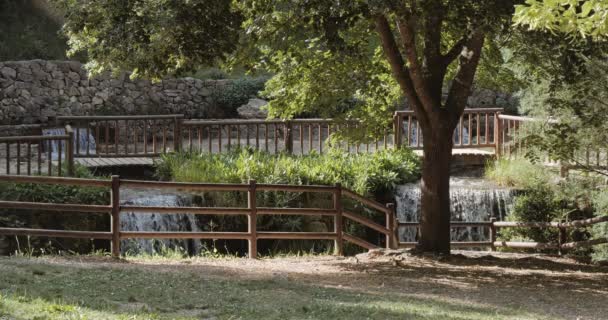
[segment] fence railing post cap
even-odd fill
[[[395,204],[394,206],[394,203],[387,203],[386,206],[388,208],[392,208],[390,209],[394,208]]]
[[[249,179],[249,181],[248,181],[250,185],[254,185],[258,183],[257,182],[255,179]]]
[[[342,187],[341,183],[337,182],[339,183],[335,183],[334,186],[337,188],[341,188]]]

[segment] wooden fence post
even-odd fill
[[[111,204],[112,208],[111,215],[111,232],[112,234],[111,251],[113,257],[118,258],[120,255],[120,177],[117,175],[113,175],[111,178]]]
[[[174,138],[173,136],[174,142],[174,152],[180,152],[181,150],[182,139],[181,138],[181,118],[175,117],[174,120]]]
[[[500,159],[502,154],[502,144],[503,142],[501,138],[502,136],[502,129],[503,131],[501,119],[499,118],[500,114],[500,111],[496,111],[494,115],[495,124],[494,125],[495,155],[496,159]]]
[[[256,192],[256,180],[249,180],[248,199],[248,208],[250,211],[248,217],[248,230],[250,237],[248,243],[248,250],[249,258],[254,259],[257,257],[257,215]]]
[[[285,150],[288,154],[292,154],[293,152],[293,140],[292,125],[292,121],[288,120],[284,122],[285,124],[284,140],[285,146]]]
[[[336,236],[334,243],[334,253],[341,256],[344,255],[343,248],[343,228],[342,205],[341,201],[342,197],[342,192],[341,183],[335,184],[335,189],[333,195],[333,206],[336,213],[334,220],[334,229]]]
[[[563,255],[562,245],[567,242],[567,232],[566,228],[562,226],[565,222],[565,220],[561,220],[559,224],[559,229],[558,248],[558,253],[560,256]]]
[[[495,224],[495,223],[497,219],[495,217],[491,217],[493,218],[490,218],[490,230],[489,235],[491,243],[491,251],[496,251],[496,248],[494,244],[496,242],[497,236],[497,230]]]
[[[390,232],[386,236],[386,249],[396,249],[397,238],[396,220],[395,207],[393,203],[389,203],[385,205],[389,210],[386,214],[386,227]]]
[[[66,125],[65,130],[65,131],[68,136],[68,141],[66,141],[66,158],[67,172],[68,176],[74,176],[74,134],[73,130],[70,125]]]
[[[401,130],[401,118],[397,112],[395,112],[393,116],[393,121],[394,141],[394,146],[395,150],[400,148],[402,143]]]

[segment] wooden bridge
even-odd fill
[[[56,118],[56,126],[52,135],[9,137],[0,137],[0,174],[19,174],[71,175],[75,163],[88,167],[106,167],[148,165],[163,154],[178,151],[209,153],[220,153],[240,147],[247,147],[272,153],[284,152],[298,155],[326,152],[331,145],[353,153],[370,152],[403,146],[408,146],[421,155],[423,143],[419,126],[413,111],[400,111],[395,113],[392,126],[384,128],[372,128],[357,120],[337,122],[331,119],[251,120],[236,119],[220,120],[185,119],[183,115],[101,116],[61,116]],[[502,115],[502,108],[484,108],[480,109],[466,109],[455,131],[453,140],[454,154],[458,156],[489,157],[509,156],[522,148],[514,133],[527,118]],[[330,139],[337,132],[355,133],[359,136],[372,136],[376,138],[356,143]]]

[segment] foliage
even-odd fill
[[[606,202],[605,191],[595,191],[605,189],[605,183],[603,179],[593,175],[578,175],[574,174],[567,178],[560,178],[557,173],[537,164],[522,160],[501,160],[487,167],[486,177],[501,185],[519,189],[514,205],[506,219],[510,221],[535,222],[554,222],[586,219],[604,214]],[[500,233],[501,239],[520,241],[558,242],[558,229],[522,228],[503,228]],[[584,228],[570,229],[568,235],[570,241],[581,241],[605,236],[605,227],[600,224],[591,230]],[[590,256],[597,260],[605,250],[605,246],[596,246],[590,249],[579,249],[569,252],[571,255],[586,259]]]
[[[211,93],[211,100],[214,107],[220,110],[228,117],[237,117],[237,108],[247,103],[249,99],[258,96],[260,92],[263,89],[267,79],[266,77],[242,77],[242,78],[235,80],[228,86],[220,86]],[[206,115],[197,115],[203,117]]]
[[[202,0],[179,1],[151,0],[147,1],[95,0],[52,0],[66,12],[64,31],[69,38],[70,54],[86,52],[91,61],[86,65],[93,74],[111,70],[116,72],[132,70],[132,77],[143,77],[159,79],[168,74],[177,74],[194,70],[204,65],[212,65],[227,52],[233,50],[237,41],[237,30],[241,21],[238,14],[231,10],[231,0],[206,1]]]
[[[61,27],[60,23],[52,18],[49,13],[34,7],[29,1],[15,0],[4,0],[0,2],[0,61],[9,61],[39,59],[56,60],[65,59],[65,52],[67,49],[67,40],[58,34]]]
[[[82,204],[94,204],[107,205],[110,201],[110,193],[106,188],[71,186],[24,183],[0,183],[0,199],[11,201]],[[96,215],[76,213],[69,215],[58,215],[38,210],[23,212],[16,210],[3,210],[5,214],[0,217],[0,225],[14,227],[39,227],[48,229],[85,230],[103,230],[109,228],[109,218],[105,215]],[[87,252],[96,247],[103,247],[106,241],[92,243],[87,240],[71,241],[57,240],[53,243],[49,242],[45,243],[38,239],[34,247],[39,248],[44,252],[68,251]],[[95,177],[85,167],[75,166],[75,177],[91,179]]]
[[[597,37],[603,37],[608,35],[608,4],[603,0],[526,0],[525,5],[517,5],[514,20],[517,25],[525,25],[534,30],[541,29],[573,35]]]
[[[489,162],[486,167],[485,174],[486,177],[501,186],[508,187],[514,187],[522,189],[526,189],[531,188],[536,185],[546,185],[551,183],[551,174],[546,168],[534,164],[524,159],[500,159],[494,162]]]
[[[260,183],[277,183],[303,185],[315,184],[330,185],[338,183],[357,192],[368,196],[392,191],[396,185],[410,182],[417,179],[419,174],[419,159],[411,150],[405,148],[398,150],[385,150],[370,154],[361,154],[355,155],[336,150],[330,150],[322,155],[316,154],[301,156],[283,154],[275,155],[247,149],[243,149],[221,154],[199,154],[187,153],[164,155],[161,161],[156,163],[157,174],[163,179],[168,180],[194,182],[241,183],[254,179]]]
[[[596,192],[593,197],[593,203],[596,216],[608,216],[608,190],[605,188]],[[594,261],[599,261],[608,262],[608,244],[603,244],[594,247],[594,251],[592,257]],[[593,226],[591,232],[593,240],[594,239],[608,238],[608,223],[596,224],[598,225]]]

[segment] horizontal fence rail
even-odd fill
[[[246,184],[216,184],[144,181],[121,179],[114,175],[111,180],[104,180],[52,177],[0,175],[0,182],[11,183],[36,183],[54,185],[68,185],[111,188],[111,202],[107,205],[96,205],[8,201],[0,200],[0,209],[21,209],[53,211],[63,214],[72,212],[85,213],[105,213],[110,215],[111,227],[109,232],[97,231],[56,230],[22,228],[0,228],[0,235],[59,237],[75,238],[104,239],[111,240],[111,252],[114,257],[120,256],[120,240],[133,238],[152,239],[224,239],[247,240],[249,244],[249,258],[257,257],[257,240],[262,239],[319,240],[333,240],[336,254],[343,255],[343,242],[347,241],[366,248],[379,246],[353,236],[346,235],[343,230],[343,217],[379,232],[386,236],[386,248],[394,248],[396,244],[393,229],[396,221],[392,205],[385,206],[343,188],[338,184],[334,186],[302,186],[271,184],[258,184],[253,180]],[[136,213],[215,215],[240,215],[248,217],[248,232],[192,232],[150,231],[120,231],[120,216],[122,212]],[[247,192],[247,207],[180,207],[120,205],[120,192],[121,188],[157,189],[168,189],[186,191],[208,191]],[[334,230],[330,232],[286,232],[258,231],[257,226],[257,217],[265,215],[330,216],[334,221]],[[305,193],[309,192],[330,194],[333,200],[331,208],[301,208],[259,207],[256,203],[258,192],[275,192],[273,191]],[[341,202],[345,199],[359,201],[365,206],[378,210],[386,216],[386,228],[365,217],[343,210]]]
[[[490,247],[493,251],[498,247],[512,248],[517,249],[556,249],[560,252],[570,249],[582,247],[590,247],[595,245],[608,243],[608,238],[603,238],[572,242],[567,242],[567,230],[590,226],[601,223],[608,222],[608,216],[604,216],[595,218],[566,222],[527,222],[505,221],[497,221],[494,217],[490,221],[472,222],[453,221],[450,224],[452,228],[475,227],[484,227],[489,229],[489,235],[490,241],[474,241],[464,242],[460,241],[450,243],[453,248]],[[559,241],[555,243],[529,242],[497,241],[498,228],[537,228],[546,229],[551,228],[558,229],[559,233]],[[419,227],[420,222],[403,222],[399,221],[396,226],[411,227]],[[400,242],[397,247],[404,248],[411,248],[416,246],[417,242]]]

